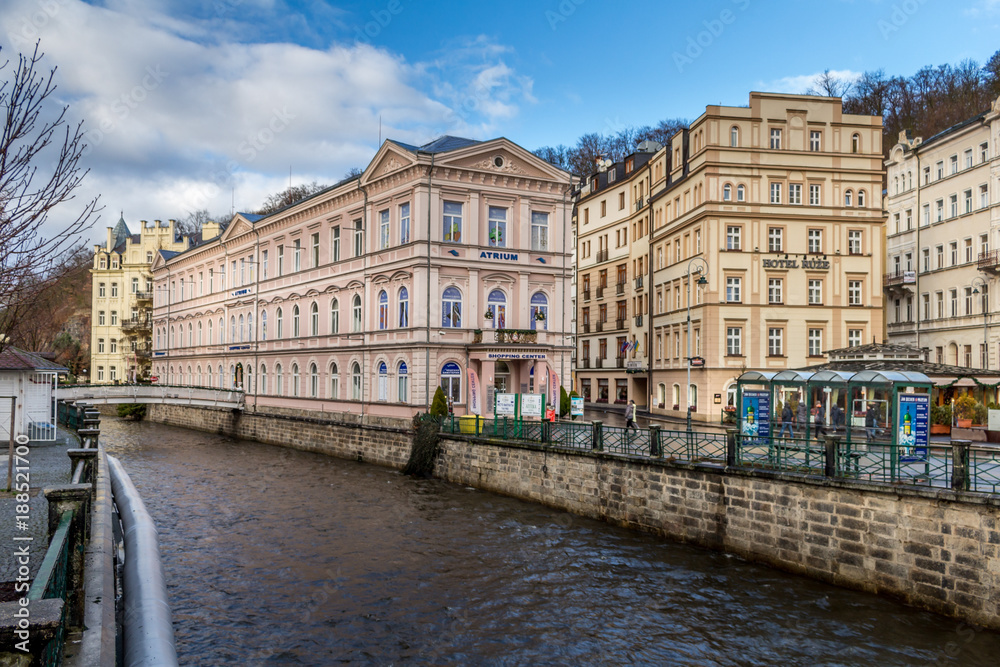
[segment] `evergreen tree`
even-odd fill
[[[443,418],[448,415],[448,406],[446,397],[443,389],[439,386],[435,392],[430,409],[430,414],[435,417]]]

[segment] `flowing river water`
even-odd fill
[[[101,437],[108,451],[124,463],[157,524],[180,660],[184,665],[865,665],[998,665],[1000,636],[875,596],[846,590],[748,563],[730,556],[632,532],[548,508],[436,480],[415,480],[385,468],[157,424],[104,419]]]

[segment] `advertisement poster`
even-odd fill
[[[496,393],[495,415],[500,416],[516,417],[517,409],[517,395],[512,393]]]
[[[924,461],[927,457],[927,453],[929,429],[929,402],[930,398],[928,394],[900,394],[898,407],[897,438],[897,443],[900,447],[900,462]]]
[[[541,418],[543,414],[543,406],[542,402],[543,396],[540,394],[523,394],[521,397],[521,417],[534,417]]]
[[[740,415],[741,427],[741,434],[748,437],[769,440],[771,435],[770,428],[770,393],[766,391],[743,391],[742,396],[742,410]]]
[[[479,382],[478,375],[474,369],[467,368],[469,395],[469,412],[474,415],[481,415],[481,386]]]
[[[583,416],[584,412],[584,401],[583,397],[571,397],[571,416]]]
[[[553,404],[557,404],[559,395],[559,379],[558,374],[550,368],[549,373],[550,384],[549,382],[549,395]]]

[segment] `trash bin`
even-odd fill
[[[485,420],[482,416],[474,415],[467,415],[459,417],[459,432],[466,434],[475,434],[480,433],[483,431]]]

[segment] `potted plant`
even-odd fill
[[[931,418],[930,433],[933,435],[946,435],[951,433],[951,406],[946,404],[944,405],[935,405],[931,406]]]
[[[488,307],[484,313],[483,317],[487,320],[492,320],[494,317],[494,312],[492,307]]]
[[[536,310],[535,315],[535,320],[538,321],[544,321],[545,319],[545,315],[543,311],[541,310]]]
[[[956,420],[955,425],[960,428],[967,428],[971,427],[975,413],[975,408],[977,401],[969,394],[964,394],[954,401],[954,407]]]

